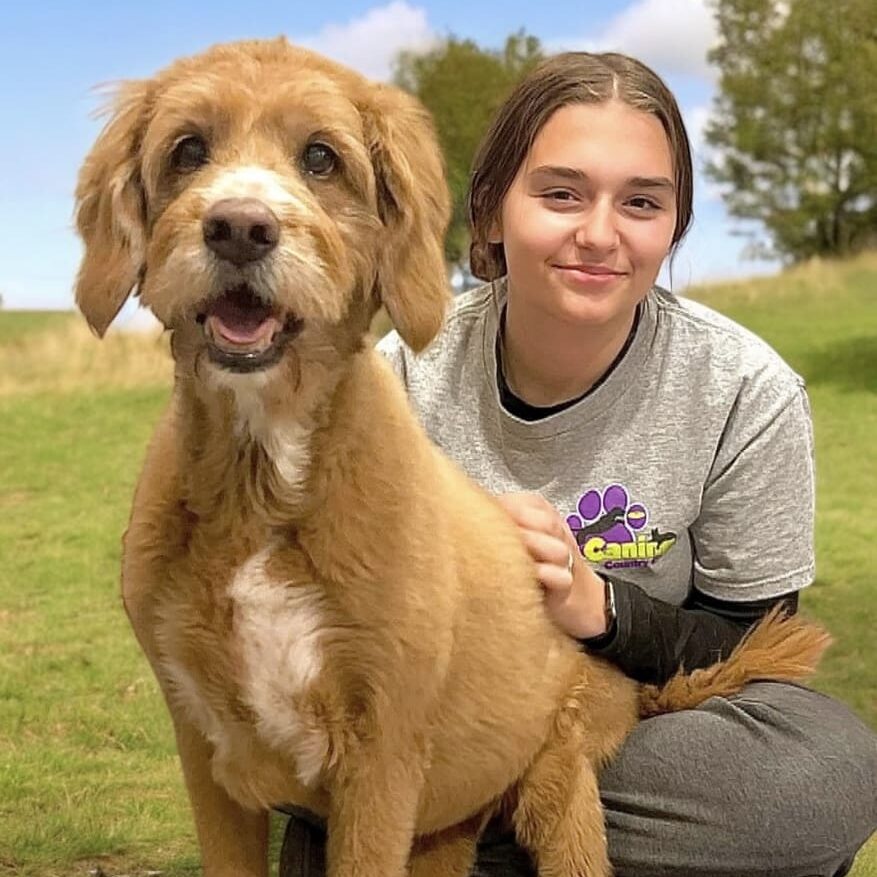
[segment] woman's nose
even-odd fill
[[[576,231],[576,244],[583,248],[604,251],[612,250],[617,247],[619,238],[616,213],[613,203],[601,200],[597,200],[582,215]]]

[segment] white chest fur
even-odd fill
[[[324,665],[324,641],[328,616],[322,591],[315,585],[290,585],[267,570],[270,551],[266,548],[239,566],[227,591],[233,606],[233,652],[239,662],[236,691],[227,693],[230,699],[240,701],[255,718],[255,728],[243,727],[234,710],[226,710],[223,704],[207,697],[197,675],[169,654],[164,661],[177,701],[214,746],[214,767],[221,771],[237,762],[240,770],[241,748],[253,734],[261,746],[279,752],[294,763],[298,781],[306,787],[313,787],[326,764],[329,747],[327,732],[316,722],[313,710],[305,702]]]
[[[326,734],[303,714],[298,704],[319,676],[323,660],[322,642],[326,624],[326,613],[322,593],[316,585],[292,586],[270,578],[266,571],[267,549],[249,559],[238,571],[228,592],[235,605],[235,635],[240,647],[243,663],[243,699],[257,717],[259,736],[270,745],[294,755],[299,779],[306,786],[313,785],[327,758],[328,742]]]
[[[306,482],[311,462],[310,444],[312,431],[310,426],[300,423],[291,417],[282,418],[269,416],[266,412],[263,395],[270,380],[264,373],[242,375],[226,371],[218,371],[211,374],[211,378],[217,387],[229,390],[233,393],[236,414],[234,431],[241,437],[248,436],[260,443],[275,467],[286,488],[294,493],[302,490]]]

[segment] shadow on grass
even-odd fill
[[[877,336],[861,336],[840,340],[814,349],[799,357],[796,364],[810,385],[830,384],[845,390],[864,390],[877,394]]]

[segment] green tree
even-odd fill
[[[503,48],[498,51],[483,49],[472,41],[452,37],[425,54],[402,53],[397,60],[394,76],[395,83],[419,98],[432,113],[446,161],[454,208],[451,224],[446,240],[446,256],[450,262],[463,266],[468,258],[468,240],[465,198],[474,154],[494,112],[518,79],[543,57],[539,40],[521,31],[508,37]]]
[[[733,217],[763,222],[770,235],[775,253],[793,262],[817,255],[843,255],[877,243],[877,2],[867,0],[714,0],[720,40],[709,56],[719,69],[719,93],[706,129],[706,140],[716,151],[716,158],[707,165],[707,174],[726,186],[726,203]]]

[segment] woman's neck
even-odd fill
[[[531,405],[541,407],[553,406],[582,396],[608,371],[624,347],[635,321],[635,311],[612,323],[595,326],[583,326],[561,321],[542,312],[525,312],[510,305],[506,307],[502,345],[502,365],[506,383],[514,395]]]

